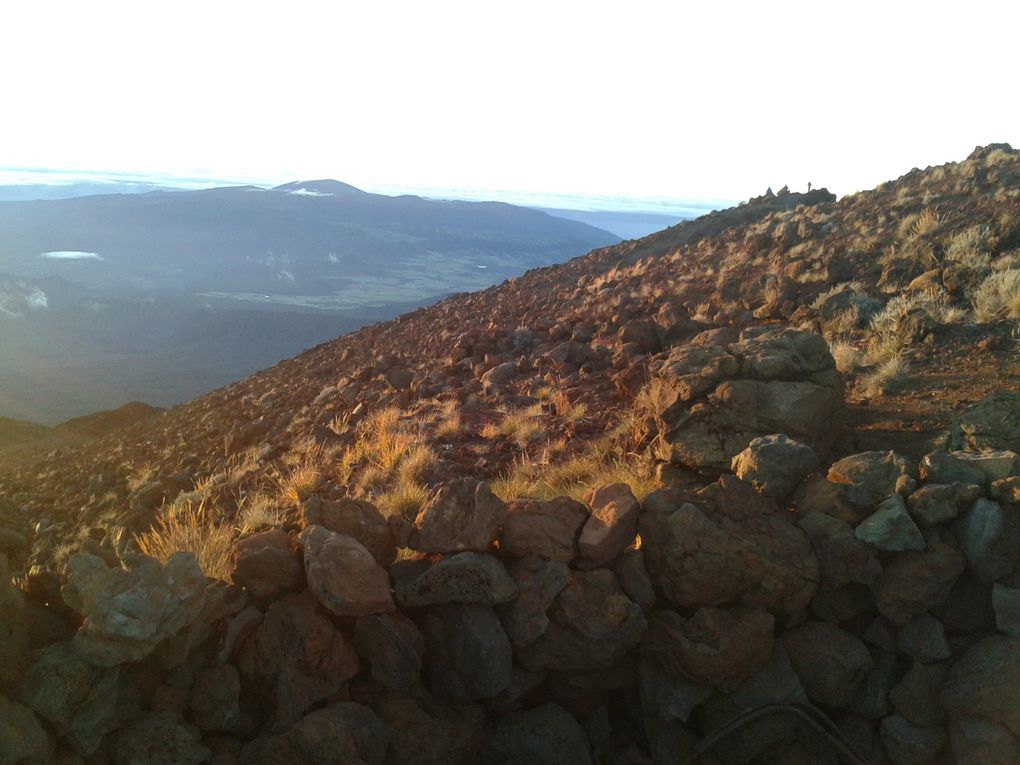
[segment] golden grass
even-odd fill
[[[457,401],[449,401],[444,404],[441,417],[435,429],[435,435],[441,438],[453,438],[459,435],[462,431],[462,419],[459,407]]]
[[[306,460],[291,469],[287,475],[278,480],[278,492],[280,501],[291,506],[296,506],[309,497],[318,489],[323,476],[321,467],[315,460]]]
[[[251,534],[269,528],[277,528],[285,522],[287,515],[285,509],[281,508],[275,497],[264,493],[258,492],[244,497],[238,507],[237,522],[239,531],[243,534]]]
[[[387,517],[398,515],[410,520],[414,519],[422,508],[430,499],[432,494],[427,487],[413,480],[398,480],[394,486],[378,494],[374,498],[378,509]]]
[[[1020,269],[1009,269],[990,274],[975,291],[972,299],[975,317],[978,322],[989,322],[1004,318],[1020,320]]]
[[[862,389],[866,396],[875,397],[893,391],[905,382],[909,374],[910,367],[908,361],[901,356],[893,356],[884,361],[871,373],[861,378]]]
[[[171,506],[149,531],[136,536],[136,541],[141,551],[165,564],[175,552],[189,552],[194,554],[200,568],[206,576],[229,582],[232,568],[231,555],[236,532],[228,526],[215,524],[204,502],[196,504],[190,502]]]
[[[830,352],[835,361],[836,367],[839,372],[846,374],[853,372],[862,364],[863,358],[862,354],[849,342],[839,340],[830,342],[829,346]]]
[[[524,409],[511,409],[505,412],[502,420],[498,423],[489,423],[481,428],[480,435],[485,438],[492,439],[502,436],[514,440],[521,449],[525,448],[544,434],[543,428],[538,418],[542,413],[541,404]]]

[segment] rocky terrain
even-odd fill
[[[837,200],[827,192],[767,194],[738,206],[360,330],[213,393],[68,448],[18,451],[0,469],[0,547],[6,566],[0,603],[0,763],[887,763],[1016,763],[1020,725],[1020,153],[994,144],[958,163],[911,172],[876,189]]]

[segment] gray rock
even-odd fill
[[[895,493],[901,476],[909,475],[910,469],[905,458],[893,452],[870,451],[848,456],[838,461],[829,468],[827,479],[834,483],[843,485],[845,494],[849,501],[861,507],[873,507]]]
[[[290,536],[280,528],[255,534],[240,541],[235,546],[234,566],[231,576],[232,582],[244,586],[257,601],[273,599],[288,591],[296,590],[303,582],[304,574],[300,559],[295,550],[291,549]]]
[[[896,681],[897,668],[897,657],[895,653],[878,649],[871,651],[874,664],[856,693],[850,705],[852,712],[868,720],[877,720],[890,713],[889,697],[890,691]]]
[[[319,525],[331,531],[347,535],[355,539],[369,551],[379,565],[385,568],[392,564],[396,557],[397,547],[387,520],[375,506],[368,502],[347,497],[336,500],[324,500],[317,497],[312,497],[302,504],[302,515],[306,526]]]
[[[956,518],[960,512],[972,506],[976,500],[982,496],[982,490],[979,485],[971,483],[929,483],[912,493],[907,499],[908,509],[913,519],[923,528],[931,528]]]
[[[27,665],[30,646],[29,613],[22,591],[12,584],[5,556],[0,553],[0,624],[4,625],[0,632],[0,688],[12,685]]]
[[[877,610],[894,624],[903,625],[946,600],[954,583],[967,565],[963,556],[953,548],[943,543],[933,543],[922,551],[909,551],[895,554],[893,558],[883,564],[883,571],[876,579],[873,587]]]
[[[390,592],[390,580],[386,571],[378,565],[371,553],[353,537],[331,531],[321,526],[310,526],[303,530],[298,538],[303,550],[305,568],[309,589],[328,610],[339,616],[356,616],[393,611],[395,607]]]
[[[933,760],[946,745],[949,740],[943,727],[925,728],[916,726],[900,715],[891,715],[883,720],[881,726],[881,737],[888,757],[896,765],[923,765]]]
[[[436,607],[421,618],[420,627],[426,641],[425,670],[431,691],[442,698],[458,701],[480,700],[494,697],[507,688],[512,680],[511,645],[493,609],[485,605],[448,605]]]
[[[807,694],[813,701],[833,707],[844,708],[850,705],[874,665],[872,658],[863,643],[853,635],[833,625],[821,622],[808,622],[784,633],[781,639]]]
[[[492,736],[486,741],[483,751],[483,761],[495,765],[517,765],[523,763],[541,763],[545,765],[591,765],[592,761],[590,746],[583,727],[562,707],[552,702],[542,706],[509,714],[500,719]]]
[[[466,550],[485,551],[497,537],[499,529],[507,514],[507,505],[492,494],[487,483],[468,478],[464,478],[443,486],[436,500],[427,504],[417,516],[409,544],[413,549],[427,553],[448,553]]]
[[[713,693],[711,686],[699,685],[691,681],[668,674],[654,661],[642,658],[638,663],[638,687],[642,708],[646,714],[686,722],[696,707],[706,701]]]
[[[147,656],[163,641],[176,635],[198,619],[206,604],[206,580],[193,555],[189,553],[175,553],[163,567],[151,557],[127,553],[123,557],[124,568],[111,568],[100,558],[87,554],[74,556],[66,567],[67,584],[62,589],[63,601],[85,619],[74,639],[76,648],[93,663],[102,666],[138,661]]]
[[[119,673],[119,667],[100,668],[83,657],[71,643],[59,642],[37,651],[22,681],[20,699],[42,718],[50,723],[58,734],[66,738],[80,755],[89,756],[98,749],[104,736],[112,730],[115,724]]]
[[[1014,450],[989,450],[980,452],[972,452],[956,451],[951,453],[955,458],[981,471],[984,477],[984,485],[990,485],[996,481],[1020,474],[1020,458]]]
[[[996,626],[998,630],[1014,638],[1020,638],[1020,589],[1006,587],[999,583],[995,583],[992,592],[992,601],[996,619]]]
[[[346,765],[383,765],[391,736],[387,727],[370,708],[353,702],[343,701],[308,714],[287,731],[278,735],[260,737],[245,746],[240,757],[240,765],[330,765],[337,762]]]
[[[445,557],[424,569],[419,575],[406,581],[401,580],[395,581],[395,593],[398,603],[404,607],[419,607],[457,603],[463,604],[480,603],[495,605],[509,601],[517,595],[518,587],[501,562],[490,555],[473,552],[464,552]]]
[[[46,731],[31,709],[0,695],[0,765],[15,765],[32,762],[49,762],[53,749],[53,743]]]
[[[550,623],[541,636],[518,652],[518,658],[524,667],[531,670],[583,671],[605,669],[637,646],[648,623],[639,606],[624,595],[611,570],[597,569],[586,572],[574,571],[570,581],[558,597],[550,613]]]
[[[954,523],[953,528],[968,564],[978,577],[988,581],[994,581],[1010,573],[1020,557],[1020,514],[1006,509],[998,503],[983,498],[978,500],[970,510]]]
[[[1020,391],[998,391],[987,396],[980,402],[968,410],[960,419],[954,429],[952,439],[956,447],[974,451],[993,449],[1009,449],[1020,453]]]
[[[821,466],[817,455],[811,447],[796,441],[783,434],[775,434],[754,438],[744,450],[735,456],[731,463],[731,469],[740,479],[749,483],[762,494],[777,498],[787,497],[811,473]]]
[[[412,765],[446,765],[450,763],[466,763],[477,761],[484,735],[484,712],[481,706],[468,704],[451,708],[435,701],[422,691],[413,695],[388,693],[378,702],[373,704],[374,710],[390,730],[390,739],[385,762]]]
[[[372,615],[361,617],[357,620],[355,630],[355,643],[360,654],[367,659],[373,679],[384,687],[399,691],[408,690],[417,680],[423,664],[424,639],[417,627],[410,619],[398,612],[391,614]]]
[[[113,732],[110,748],[114,765],[197,765],[208,761],[211,753],[201,740],[198,730],[185,724],[171,714],[164,712],[148,712]]]
[[[945,635],[945,631],[942,624],[934,617],[929,614],[923,614],[899,628],[897,635],[897,644],[900,651],[908,655],[916,662],[927,663],[941,661],[951,657],[951,651]]]
[[[837,589],[851,583],[871,585],[881,571],[876,550],[865,542],[857,538],[852,527],[838,518],[818,512],[808,512],[799,517],[797,525],[809,538],[819,564],[822,583],[826,589]]]
[[[517,585],[518,595],[514,600],[498,609],[499,616],[512,645],[517,648],[530,644],[544,633],[549,623],[547,613],[555,599],[570,580],[570,571],[565,563],[529,556],[516,561],[510,565],[510,574]]]
[[[626,550],[618,559],[613,568],[618,582],[626,595],[647,611],[655,605],[656,597],[653,583],[644,561],[644,552],[639,548]]]
[[[591,513],[582,528],[578,541],[579,554],[587,561],[596,565],[604,565],[612,561],[634,541],[637,532],[640,505],[627,484],[617,483],[594,490],[586,499],[591,508]]]
[[[919,475],[925,482],[937,484],[946,484],[957,483],[982,485],[985,481],[985,476],[983,471],[965,461],[943,452],[933,452],[924,456],[919,466]]]
[[[1015,765],[1018,759],[1018,748],[1016,740],[1008,728],[994,721],[979,717],[962,716],[951,719],[949,728],[951,745],[956,765]]]
[[[645,562],[656,584],[670,602],[681,608],[729,604],[760,605],[777,614],[793,613],[804,608],[815,594],[819,577],[817,561],[807,536],[792,523],[792,514],[779,512],[774,503],[732,475],[723,475],[718,482],[695,493],[670,490],[654,493],[647,498],[640,525]]]
[[[937,664],[928,665],[915,663],[910,670],[890,692],[889,697],[897,712],[915,725],[922,727],[931,727],[943,724],[947,718],[947,714],[939,698],[940,690],[948,674],[949,667]]]
[[[588,506],[567,497],[560,497],[546,501],[521,502],[512,504],[504,522],[501,540],[501,549],[513,556],[523,558],[529,554],[567,563],[571,562],[577,554],[577,538],[590,513]]]
[[[940,695],[943,706],[954,716],[968,716],[985,717],[1004,724],[1015,734],[1020,734],[1020,663],[1017,659],[1020,654],[1020,639],[1000,636],[991,636],[983,639],[969,649],[953,667]]]
[[[201,669],[195,675],[195,681],[192,689],[190,706],[194,723],[204,731],[232,732],[237,730],[242,722],[242,713],[240,703],[241,684],[238,670],[232,664],[222,664]]]
[[[910,550],[919,550],[925,548],[925,539],[907,511],[905,503],[899,494],[893,493],[881,502],[875,512],[859,524],[855,530],[855,537],[882,551],[895,552]]]

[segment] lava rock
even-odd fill
[[[732,459],[731,468],[738,478],[751,484],[757,490],[769,497],[782,498],[788,496],[810,474],[819,468],[820,464],[817,454],[811,447],[796,441],[783,434],[776,434],[754,438],[745,449]]]
[[[331,531],[321,526],[309,526],[297,537],[303,549],[305,568],[309,589],[323,605],[333,613],[340,616],[356,616],[393,611],[395,607],[390,592],[390,579],[386,571],[380,567],[368,550],[353,537]]]

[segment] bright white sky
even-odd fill
[[[784,184],[800,190],[810,181],[841,194],[872,186],[911,169],[963,158],[977,144],[1006,140],[1020,146],[1016,45],[1020,2],[965,2],[743,2],[545,1],[285,2],[75,0],[71,2],[4,2],[0,7],[0,167],[40,167],[164,173],[268,181],[333,177],[368,188],[383,186],[473,188],[669,197],[741,199]]]

